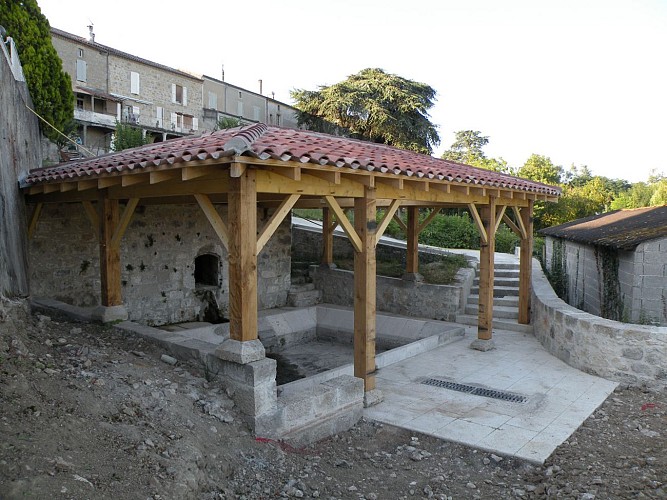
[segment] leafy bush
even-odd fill
[[[456,248],[479,249],[479,233],[473,222],[467,213],[462,215],[447,215],[449,216],[438,215],[434,219],[419,235],[419,243],[446,248]]]

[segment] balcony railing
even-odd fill
[[[103,113],[95,112],[87,110],[75,109],[74,112],[74,118],[77,120],[111,128],[115,128],[116,120],[116,115],[107,114]]]

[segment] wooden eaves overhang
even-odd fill
[[[286,215],[295,207],[324,209],[324,262],[330,261],[333,229],[340,224],[355,249],[355,375],[364,379],[366,390],[374,389],[375,353],[375,245],[393,217],[403,225],[408,237],[408,272],[417,272],[417,236],[441,208],[462,207],[469,210],[481,233],[480,275],[479,339],[491,340],[493,299],[493,258],[496,230],[502,220],[521,237],[520,322],[530,322],[530,257],[532,253],[532,213],[534,201],[558,201],[559,188],[377,144],[311,132],[258,124],[194,137],[181,138],[98,157],[31,171],[22,184],[27,203],[34,206],[28,227],[29,235],[35,230],[43,203],[80,203],[99,234],[102,306],[121,305],[120,266],[120,242],[137,205],[198,203],[229,253],[230,332],[233,340],[244,341],[257,339],[257,256]],[[257,207],[275,208],[267,224],[258,230],[256,216]],[[407,207],[407,225],[395,216],[398,207]],[[228,205],[228,221],[223,221],[215,205]],[[419,221],[419,208],[433,208],[429,217]],[[354,210],[354,224],[345,216],[349,208]],[[376,210],[384,212],[380,223],[376,223]]]

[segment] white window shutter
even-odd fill
[[[170,116],[170,120],[172,128],[175,129],[177,125],[177,115],[175,112],[171,112]]]
[[[176,84],[172,84],[171,91],[172,89],[172,103],[176,103]]]
[[[140,113],[140,108],[137,106],[132,106],[132,112],[133,114],[138,116]]]
[[[131,93],[139,95],[140,91],[140,77],[139,73],[132,71],[131,74],[131,90],[130,88]]]
[[[76,77],[77,81],[86,82],[87,82],[87,62],[81,59],[77,59],[76,64]]]
[[[187,87],[184,86],[183,89],[183,106],[187,106]]]
[[[156,110],[156,127],[161,128],[163,127],[163,108],[157,105]]]
[[[243,115],[243,103],[242,101],[238,101],[237,104],[237,115],[242,117]]]
[[[192,130],[198,130],[198,120],[197,118],[193,118],[192,121]]]
[[[207,106],[211,109],[217,109],[217,94],[209,91],[208,94],[208,101],[209,106]]]

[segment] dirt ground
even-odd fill
[[[667,394],[620,388],[541,467],[369,421],[361,421],[354,429],[300,450],[252,436],[229,399],[214,380],[207,381],[201,367],[163,362],[158,347],[106,327],[75,323],[39,315],[23,318],[0,308],[0,498],[89,499],[211,499],[292,497],[369,499],[430,498],[572,498],[588,500],[614,498],[667,498]]]

